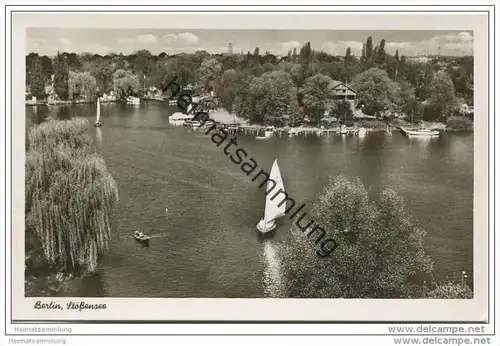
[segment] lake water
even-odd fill
[[[258,241],[255,226],[263,215],[264,193],[223,152],[223,146],[217,147],[204,132],[169,125],[168,116],[177,109],[152,102],[139,105],[102,104],[101,113],[102,128],[88,127],[119,188],[120,200],[116,213],[116,223],[109,253],[101,263],[98,273],[70,286],[63,294],[71,296],[148,297],[216,297],[239,298],[264,297],[277,294],[271,291],[283,287],[280,270],[273,258],[279,250],[273,245],[291,238],[288,217],[272,238],[264,242]],[[392,137],[383,132],[374,132],[363,138],[336,135],[256,140],[251,136],[238,135],[238,145],[257,161],[261,169],[269,170],[273,160],[278,159],[286,189],[295,200],[306,204],[308,211],[332,175],[344,174],[351,178],[360,176],[373,199],[385,187],[391,187],[403,196],[417,224],[428,232],[427,249],[435,264],[436,278],[459,277],[462,270],[473,276],[473,135],[456,135],[444,134],[435,139],[410,139],[394,131]],[[27,107],[27,127],[49,114],[55,117],[84,116],[92,123],[95,119],[95,105],[74,105],[76,106]],[[132,239],[132,230],[137,227],[155,237],[148,248],[143,247]]]

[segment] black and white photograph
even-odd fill
[[[197,333],[254,332],[305,333],[357,333],[358,323],[367,323],[365,333],[384,333],[391,323],[488,323],[493,313],[489,307],[493,271],[487,259],[493,254],[489,161],[493,127],[491,123],[489,18],[481,13],[414,13],[340,12],[247,12],[232,8],[214,12],[186,8],[128,8],[122,12],[64,10],[51,12],[24,12],[11,16],[12,52],[9,71],[12,133],[12,176],[12,230],[6,233],[6,293],[12,300],[11,320],[17,323],[68,323],[53,332],[87,333],[87,327],[104,334],[191,333],[190,324],[200,323]],[[121,322],[131,324],[124,332],[119,329]]]
[[[473,244],[474,34],[470,31],[290,30],[228,30],[108,29],[51,27],[27,29],[26,54],[25,296],[205,298],[405,298],[471,299],[474,295]]]

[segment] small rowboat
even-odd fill
[[[150,242],[148,241],[152,238],[149,236],[148,236],[141,232],[137,229],[135,230],[134,231],[134,237],[137,241],[144,242]]]

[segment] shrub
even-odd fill
[[[380,120],[361,120],[358,124],[363,127],[367,128],[376,129],[385,129],[387,126],[385,122]]]
[[[292,229],[293,240],[290,247],[280,252],[283,257],[285,278],[287,285],[287,295],[292,297],[327,298],[414,298],[421,294],[421,281],[430,279],[433,264],[425,251],[424,241],[426,233],[414,225],[402,199],[395,191],[388,189],[382,192],[377,203],[370,201],[367,191],[359,178],[352,182],[342,175],[330,181],[312,210],[316,224],[324,229],[335,238],[338,246],[328,257],[320,258],[316,255],[313,241],[307,241],[302,231],[296,228]]]
[[[467,285],[463,285],[449,282],[445,284],[439,285],[433,290],[427,293],[427,298],[436,299],[473,299],[473,293],[471,289]]]
[[[447,120],[446,124],[448,128],[449,128],[454,131],[461,132],[472,132],[473,130],[473,122],[468,118],[464,116],[450,116]]]

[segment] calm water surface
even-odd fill
[[[223,146],[217,147],[204,132],[170,126],[167,118],[176,110],[159,103],[147,103],[139,106],[103,104],[101,110],[102,128],[88,127],[118,186],[120,197],[110,254],[103,260],[98,273],[69,288],[64,294],[72,296],[151,297],[238,297],[242,298],[276,296],[285,284],[281,276],[276,243],[289,240],[289,219],[277,230],[275,238],[262,242],[258,240],[255,225],[263,215],[264,194],[223,152]],[[409,139],[396,132],[391,136],[383,133],[370,133],[366,138],[344,137],[337,135],[271,139],[261,142],[249,136],[238,135],[238,146],[244,148],[265,170],[269,170],[274,159],[278,159],[285,186],[297,203],[304,202],[309,210],[331,175],[346,174],[349,178],[360,177],[374,199],[384,187],[391,187],[403,196],[417,224],[428,232],[427,244],[429,253],[435,262],[435,275],[439,278],[458,276],[463,269],[472,275],[473,245],[473,135],[443,135],[436,139]],[[94,122],[96,105],[50,107],[27,107],[27,128],[48,114],[57,117],[83,116]],[[132,231],[136,227],[157,238],[152,239],[149,249],[133,241]]]

